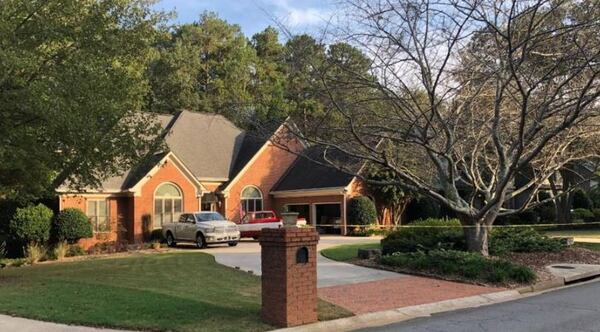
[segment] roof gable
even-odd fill
[[[237,155],[244,139],[244,132],[224,117],[216,114],[198,113],[182,111],[178,116],[166,137],[166,142],[170,150],[174,152],[186,165],[199,180],[227,181],[234,166]]]

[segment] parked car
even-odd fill
[[[220,214],[216,212],[196,212],[194,213],[183,213],[177,222],[164,224],[162,228],[163,235],[166,239],[168,246],[172,247],[176,246],[177,242],[190,242],[195,243],[197,247],[204,248],[209,244],[228,243],[229,246],[236,246],[240,238],[240,232],[236,224],[227,220]]]
[[[242,238],[246,237],[250,237],[256,239],[259,237],[263,228],[280,228],[283,224],[281,218],[278,217],[274,211],[256,211],[252,212],[248,212],[241,220],[241,223],[238,225]],[[298,218],[298,225],[306,225],[306,220],[303,218]]]

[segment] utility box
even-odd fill
[[[277,229],[263,229],[260,237],[262,273],[262,305],[261,316],[264,321],[279,327],[288,327],[317,322],[317,305],[318,301],[317,290],[317,245],[319,238],[318,232],[313,228],[284,227]]]

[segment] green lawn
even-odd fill
[[[593,250],[600,251],[600,243],[596,243],[580,242],[576,242],[574,245],[577,247],[585,248],[588,249]]]
[[[274,328],[260,321],[260,277],[217,264],[213,256],[202,253],[168,253],[92,260],[55,264],[44,264],[31,267],[9,268],[0,270],[0,312],[49,321],[96,326],[167,331],[260,331]],[[331,319],[351,315],[343,309],[323,302],[319,306],[319,319]]]
[[[550,231],[544,232],[546,235],[551,236],[574,237],[591,238],[599,238],[600,240],[600,229],[595,229],[593,230],[570,230]]]
[[[348,261],[353,259],[357,257],[358,249],[380,249],[380,242],[366,242],[368,243],[363,243],[337,246],[326,249],[321,250],[322,255],[333,260],[340,261]]]

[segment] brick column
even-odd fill
[[[277,229],[263,229],[260,237],[262,268],[262,308],[261,315],[262,319],[271,324],[281,327],[286,327],[307,324],[317,321],[317,273],[316,269],[318,234],[314,228],[281,228]]]

